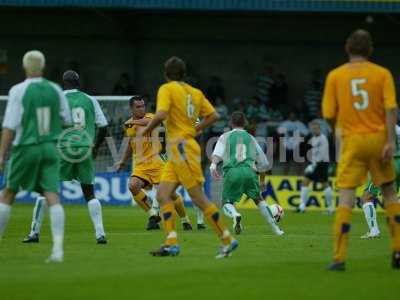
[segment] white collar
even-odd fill
[[[31,78],[26,78],[25,81],[30,82],[38,82],[43,80],[43,77],[33,77]]]
[[[67,89],[69,90],[64,90],[65,95],[67,93],[78,92],[78,89]]]

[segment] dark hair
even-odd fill
[[[132,96],[129,100],[129,106],[131,107],[133,106],[135,101],[141,101],[145,102],[144,98],[140,95],[136,95]]]
[[[244,113],[240,111],[236,111],[232,113],[230,120],[231,125],[234,127],[243,127],[247,126],[248,122],[246,117]]]
[[[174,56],[173,56],[166,61],[164,66],[165,68],[165,74],[168,78],[168,79],[176,81],[180,81],[184,79],[186,72],[186,65],[184,61],[178,57]]]
[[[64,85],[68,87],[68,88],[72,87],[76,88],[79,87],[80,83],[80,78],[78,73],[72,70],[66,70],[63,75],[63,79]]]
[[[349,55],[358,55],[367,58],[370,56],[373,47],[373,43],[371,35],[368,31],[361,29],[357,29],[359,30],[354,31],[348,38],[346,42],[346,49]]]

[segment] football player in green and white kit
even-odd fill
[[[69,70],[63,74],[64,93],[68,101],[71,110],[73,126],[64,131],[58,144],[59,149],[59,153],[61,157],[60,172],[61,181],[69,181],[76,180],[80,183],[85,199],[87,203],[89,212],[95,231],[96,240],[98,244],[106,244],[107,242],[103,225],[101,202],[95,198],[94,190],[95,168],[94,157],[95,159],[99,147],[105,138],[108,123],[102,110],[97,100],[81,91],[78,90],[79,86],[79,76],[75,71]],[[45,202],[42,197],[38,197],[35,204],[30,234],[22,241],[25,243],[39,242],[39,237],[41,225],[44,217],[45,206]],[[98,129],[96,134],[96,126]]]
[[[224,203],[223,208],[225,215],[233,219],[233,226],[236,233],[240,234],[242,230],[242,226],[241,221],[242,217],[235,208],[234,203],[239,201],[242,195],[245,194],[255,202],[259,209],[261,214],[271,226],[276,235],[283,235],[284,233],[277,224],[266,202],[262,197],[260,191],[260,186],[265,185],[265,175],[268,168],[268,160],[255,138],[244,129],[247,123],[245,115],[241,111],[232,112],[230,123],[232,130],[223,134],[218,140],[212,155],[212,162],[210,169],[212,176],[217,179],[220,178],[217,168],[218,163],[223,161],[223,190],[222,199]],[[258,170],[260,175],[256,174]]]
[[[371,239],[376,238],[380,236],[380,232],[379,227],[377,221],[377,216],[375,207],[373,201],[373,199],[377,198],[379,194],[381,194],[379,187],[374,185],[371,180],[369,180],[362,196],[361,199],[363,206],[362,206],[367,223],[369,228],[368,232],[360,237],[363,239]],[[396,124],[396,151],[394,157],[394,161],[396,176],[396,181],[397,191],[400,187],[400,126]]]
[[[19,190],[34,191],[43,195],[48,202],[53,243],[52,253],[46,262],[63,262],[64,222],[65,218],[63,208],[59,201],[59,171],[60,163],[56,143],[62,131],[62,126],[71,124],[71,117],[68,103],[60,87],[54,83],[45,79],[42,75],[45,64],[45,56],[39,51],[28,51],[23,58],[23,65],[27,79],[11,88],[4,117],[0,151],[0,169],[3,169],[6,154],[12,144],[7,172],[6,187],[0,195],[0,240],[3,234],[10,215],[11,207],[16,195]]]

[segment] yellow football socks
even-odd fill
[[[396,202],[392,202],[385,205],[387,219],[390,232],[392,241],[391,243],[393,252],[394,251],[400,251],[400,203]]]
[[[223,221],[220,213],[219,212],[217,207],[213,203],[209,203],[211,204],[204,210],[204,214],[210,224],[221,240],[224,245],[229,245],[232,239],[232,238]]]
[[[161,215],[163,221],[164,229],[166,233],[166,238],[165,245],[169,246],[177,244],[177,236],[175,224],[175,219],[176,219],[174,203],[172,202],[167,202],[169,203],[163,205],[160,209]]]
[[[177,198],[173,200],[174,202],[174,206],[176,211],[179,216],[179,217],[183,218],[186,217],[186,211],[185,209],[183,200],[181,196],[177,195]]]
[[[147,212],[151,209],[151,205],[148,203],[148,199],[146,195],[142,189],[138,194],[133,197],[134,201],[142,208]]]
[[[349,233],[351,226],[351,217],[352,211],[350,208],[339,206],[336,212],[336,216],[334,226],[334,233],[335,237],[334,244],[334,258],[335,262],[344,262],[347,252]]]

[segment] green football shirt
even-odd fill
[[[7,105],[3,122],[3,128],[8,128],[16,132],[13,142],[13,146],[21,146],[39,144],[49,142],[55,142],[61,133],[63,125],[67,125],[71,124],[71,117],[68,103],[60,87],[54,83],[41,77],[29,78],[22,82],[14,86],[10,90]]]
[[[219,138],[213,153],[213,155],[220,157],[223,161],[223,168],[224,172],[230,168],[247,167],[256,169],[262,173],[268,169],[268,161],[265,154],[262,150],[255,138],[246,131],[238,128],[230,131],[224,134]]]
[[[69,104],[71,111],[73,126],[64,131],[60,145],[61,148],[68,147],[78,148],[83,147],[89,147],[93,145],[95,139],[96,127],[103,127],[108,125],[106,118],[97,100],[83,92],[76,89],[72,89],[64,92]]]

